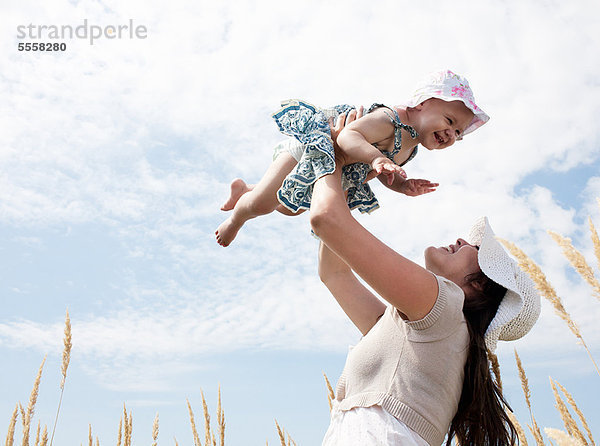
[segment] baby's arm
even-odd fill
[[[403,170],[392,161],[382,154],[382,152],[372,145],[394,137],[394,127],[388,115],[381,110],[376,110],[347,125],[340,133],[337,137],[337,144],[341,150],[341,154],[345,164],[349,164],[357,162],[361,162],[369,164],[375,170],[377,174],[384,174],[387,178],[390,185],[394,182],[394,173],[402,174]]]
[[[422,179],[408,179],[398,174],[395,174],[392,183],[380,176],[376,177],[388,188],[396,192],[402,193],[408,196],[417,196],[435,191],[439,184],[440,183],[433,183],[428,180]]]

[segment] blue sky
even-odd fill
[[[134,412],[134,441],[149,442],[154,415],[160,413],[160,443],[192,443],[185,401],[188,397],[198,417],[201,412],[200,388],[214,410],[218,384],[222,386],[229,444],[277,444],[275,417],[300,445],[319,444],[329,422],[323,372],[334,382],[342,371],[347,347],[360,339],[317,278],[317,242],[311,237],[306,215],[295,218],[272,215],[249,223],[227,250],[215,244],[213,231],[226,216],[219,209],[235,176],[255,183],[270,163],[272,147],[281,139],[270,116],[283,98],[300,97],[319,105],[387,103],[401,104],[423,73],[447,67],[468,77],[480,106],[493,117],[487,125],[444,153],[421,152],[406,168],[409,175],[441,182],[438,192],[411,200],[374,186],[383,208],[358,219],[391,247],[420,263],[425,246],[447,244],[465,234],[479,215],[488,215],[497,234],[518,244],[540,264],[560,294],[596,358],[600,358],[600,303],[574,274],[545,230],[551,229],[571,238],[597,269],[587,228],[588,215],[600,228],[600,168],[599,7],[597,2],[558,3],[530,0],[511,5],[500,2],[330,2],[170,1],[10,1],[0,5],[0,92],[0,297],[4,311],[0,316],[0,412],[7,425],[16,401],[26,402],[41,359],[48,354],[36,415],[51,426],[58,401],[63,320],[68,307],[73,325],[73,352],[55,444],[86,442],[89,423],[102,442],[115,442],[123,401]],[[573,393],[598,437],[600,422],[597,417],[600,380],[582,348],[545,301],[540,322],[527,338],[498,347],[506,392],[522,424],[528,421],[512,352],[517,347],[531,381],[535,417],[541,426],[562,428],[554,409],[548,378],[549,374]],[[85,20],[98,26],[140,23],[148,28],[147,39],[68,40],[64,53],[17,52],[17,25],[80,25]]]

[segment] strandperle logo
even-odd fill
[[[35,25],[31,23],[28,25],[17,25],[17,39],[24,39],[42,40],[51,39],[79,39],[88,40],[91,46],[95,40],[104,39],[147,39],[147,28],[143,25],[134,25],[133,19],[129,19],[127,24],[101,26],[88,24],[88,20],[84,19],[82,24],[77,26],[67,25]]]

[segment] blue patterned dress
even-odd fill
[[[335,169],[335,154],[330,132],[329,117],[336,119],[342,113],[347,113],[355,107],[346,104],[335,106],[329,109],[320,109],[307,102],[299,100],[289,100],[281,103],[282,108],[272,115],[282,133],[295,138],[303,144],[304,152],[300,160],[292,172],[287,176],[277,194],[280,203],[293,212],[310,207],[314,183],[322,176],[333,173]],[[350,209],[357,209],[363,213],[369,213],[378,208],[379,204],[369,185],[364,182],[371,169],[371,165],[364,163],[353,163],[342,168],[342,186],[347,192],[347,202]],[[398,114],[394,109],[380,104],[373,104],[366,113],[380,107],[386,107],[393,115],[385,111],[393,122],[395,135],[394,148],[391,152],[383,151],[381,152],[394,162],[394,157],[401,149],[401,129],[409,132],[414,139],[418,136],[413,128],[400,122]],[[416,146],[408,159],[400,165],[404,165],[418,153]]]

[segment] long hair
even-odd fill
[[[469,351],[464,370],[464,381],[457,412],[452,421],[445,446],[450,446],[452,440],[455,435],[460,446],[500,446],[513,445],[517,443],[516,431],[505,411],[506,402],[498,385],[492,378],[484,338],[485,331],[495,315],[506,289],[485,276],[481,271],[466,277],[468,283],[478,283],[481,291],[474,289],[465,299],[463,310],[467,323],[470,339]]]

